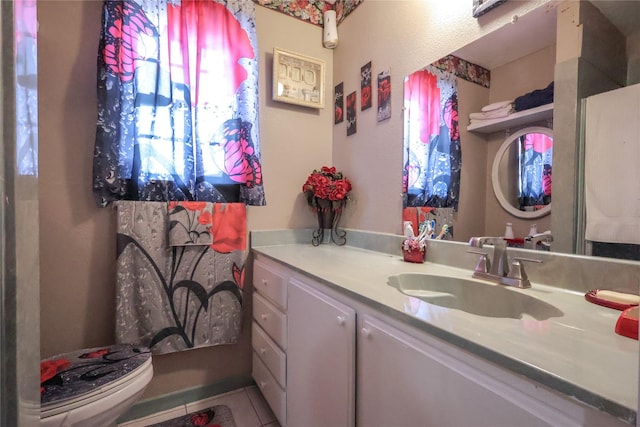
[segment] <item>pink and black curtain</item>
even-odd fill
[[[461,157],[460,138],[458,123],[458,107],[456,78],[454,74],[430,67],[413,73],[406,78],[404,89],[405,108],[404,135],[403,208],[425,206],[441,208],[450,207],[457,211],[459,196]]]
[[[519,146],[519,208],[523,210],[528,207],[544,206],[551,203],[553,142],[552,137],[542,133],[529,133],[519,138],[518,142]]]
[[[258,55],[254,2],[240,0],[106,0],[103,4],[102,26],[98,57],[98,114],[94,161],[94,197],[100,207],[116,200],[168,201],[193,200],[216,202],[240,202],[250,205],[265,205],[260,158],[258,112]]]

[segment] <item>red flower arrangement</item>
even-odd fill
[[[309,205],[316,210],[321,209],[326,209],[326,203],[318,202],[322,200],[330,201],[331,210],[339,211],[347,201],[352,187],[351,182],[341,172],[337,172],[335,167],[330,167],[324,166],[319,170],[314,170],[308,177],[302,188],[303,193],[305,193]]]

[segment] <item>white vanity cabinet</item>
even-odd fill
[[[288,324],[289,346],[287,350],[287,422],[289,426],[314,427],[339,426],[355,426],[355,337],[356,315],[353,309],[331,298],[298,279],[290,279],[288,290]]]
[[[274,274],[284,283],[286,296],[282,315],[286,317],[285,344],[277,345],[283,355],[268,357],[269,352],[279,354],[276,349],[263,351],[263,341],[277,341],[261,325],[262,305],[254,306],[254,378],[283,426],[294,427],[351,427],[412,427],[421,426],[450,427],[475,426],[502,427],[512,426],[615,427],[630,426],[624,422],[506,369],[461,347],[436,337],[389,314],[378,311],[363,300],[350,296],[273,261],[259,256],[255,261],[254,276],[258,298],[263,297],[260,282],[265,275]],[[282,361],[286,361],[284,384],[277,379],[282,377]]]
[[[482,426],[492,427],[501,426],[577,426],[582,425],[556,409],[549,407],[534,397],[487,373],[476,364],[470,364],[443,350],[442,345],[427,337],[415,338],[388,323],[371,316],[366,315],[361,318],[359,338],[357,412],[358,425],[370,427],[381,426],[435,426],[439,427]]]
[[[286,361],[287,333],[287,320],[286,315],[287,303],[286,270],[274,265],[269,265],[256,261],[254,265],[254,280],[252,338],[253,357],[252,362],[252,376],[275,415],[282,425],[286,425]]]
[[[253,378],[282,426],[302,427],[355,426],[355,357],[356,317],[353,309],[318,290],[318,284],[311,280],[295,274],[282,266],[258,257],[254,263],[254,285],[252,337],[253,357]]]

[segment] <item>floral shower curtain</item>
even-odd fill
[[[98,58],[98,119],[94,158],[94,197],[100,207],[116,200],[145,200],[149,201],[196,200],[215,202],[241,202],[251,205],[265,205],[259,150],[257,37],[255,27],[255,6],[253,2],[241,0],[106,0],[103,4],[102,28]]]
[[[542,133],[529,133],[519,138],[519,157],[520,161],[519,176],[519,204],[520,209],[533,206],[543,206],[551,203],[553,141],[552,137]]]
[[[439,207],[451,207],[457,211],[460,177],[461,155],[458,122],[458,107],[456,78],[454,74],[429,67],[411,74],[405,81],[404,155],[403,192],[404,207],[422,206]]]

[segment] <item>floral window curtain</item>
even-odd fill
[[[551,203],[552,169],[553,139],[547,135],[540,133],[529,133],[519,138],[519,199],[520,209],[524,210],[527,207],[546,205]]]
[[[459,196],[461,158],[456,77],[452,73],[444,72],[431,67],[410,74],[405,81],[404,153],[403,200],[404,207],[426,206],[433,207],[451,207],[457,211]]]
[[[98,117],[94,159],[94,195],[98,206],[105,206],[115,200],[145,200],[149,201],[196,200],[215,202],[241,202],[251,205],[265,205],[259,149],[257,37],[255,27],[255,6],[253,2],[238,0],[116,0],[103,2],[102,29],[98,55]]]

